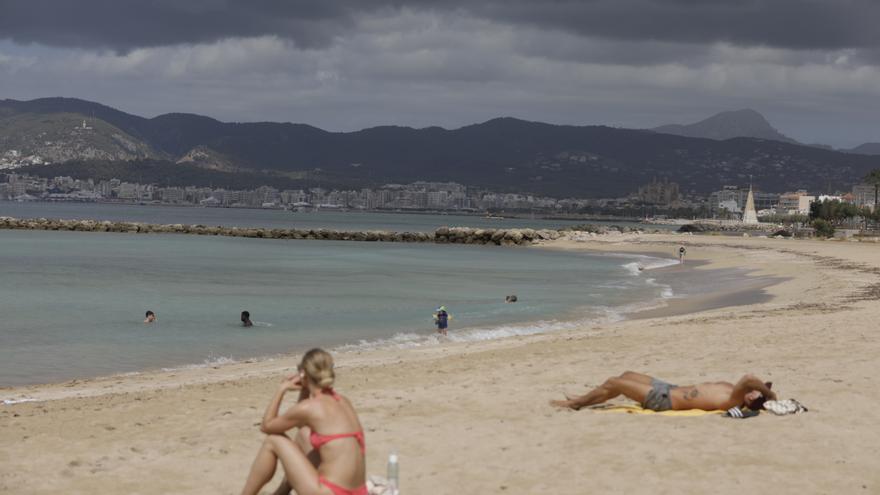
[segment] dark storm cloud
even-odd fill
[[[581,34],[624,40],[666,41],[688,43],[728,42],[739,45],[762,45],[785,48],[832,49],[876,46],[880,41],[877,25],[880,20],[880,3],[875,0],[603,0],[536,2],[516,0],[511,2],[475,2],[473,9],[486,17],[548,28],[562,29]]]
[[[94,0],[0,0],[0,37],[22,43],[36,43],[56,46],[103,47],[124,51],[132,48],[213,41],[224,38],[269,35],[290,39],[303,48],[325,46],[338,36],[345,37],[363,14],[379,14],[388,9],[464,14],[510,25],[524,25],[551,30],[561,30],[584,36],[631,41],[659,41],[675,43],[701,43],[726,42],[737,45],[806,49],[868,48],[880,45],[880,2],[873,0],[607,0],[420,0],[404,1],[382,0]]]
[[[290,39],[304,47],[322,46],[350,26],[357,11],[352,5],[336,1],[260,0],[76,0],[0,0],[0,37],[23,43],[34,43],[64,47],[109,48],[124,51],[133,48],[216,41],[223,38],[275,35]]]

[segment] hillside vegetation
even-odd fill
[[[168,114],[148,119],[82,100],[51,98],[26,102],[0,101],[8,142],[51,156],[53,147],[32,135],[51,136],[47,127],[63,134],[78,117],[86,114],[96,136],[71,147],[51,161],[80,160],[78,167],[88,174],[86,159],[127,160],[150,158],[185,162],[186,170],[202,168],[218,173],[245,174],[282,185],[292,178],[310,177],[309,184],[324,186],[345,183],[353,186],[422,180],[454,181],[474,186],[555,196],[606,197],[626,195],[657,177],[678,182],[684,192],[705,194],[727,184],[753,184],[761,190],[847,190],[878,165],[876,157],[847,153],[767,139],[739,138],[720,140],[687,137],[642,130],[621,129],[599,126],[565,126],[501,118],[452,130],[435,127],[420,129],[386,126],[345,133],[328,132],[305,124],[275,123],[225,123],[206,117],[187,114]]]

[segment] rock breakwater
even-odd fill
[[[90,220],[66,220],[39,218],[35,219],[21,219],[9,217],[0,217],[0,229],[130,233],[143,234],[181,234],[257,238],[278,239],[301,239],[376,242],[425,242],[461,244],[527,245],[537,241],[558,239],[562,234],[556,230],[512,229],[481,229],[461,227],[441,227],[432,232],[356,231],[342,231],[326,229],[301,229],[253,228],[176,224],[150,224],[146,223]]]
[[[680,233],[701,233],[728,232],[739,233],[762,232],[773,232],[778,230],[782,227],[777,224],[764,223],[754,224],[743,224],[731,223],[727,224],[717,223],[702,223],[701,222],[688,224],[683,225],[676,231]]]

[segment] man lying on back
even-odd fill
[[[566,400],[551,401],[551,405],[575,410],[605,402],[620,395],[624,396],[640,403],[644,408],[656,411],[700,409],[709,411],[714,410],[727,410],[734,407],[746,407],[752,410],[760,410],[766,400],[776,400],[776,394],[770,390],[772,383],[763,381],[752,375],[746,375],[735,384],[724,382],[707,382],[694,385],[682,386],[673,385],[644,374],[627,371],[617,377],[609,378],[600,386],[585,395],[577,397],[566,396]]]

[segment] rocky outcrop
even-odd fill
[[[189,164],[201,168],[223,172],[235,173],[241,170],[236,166],[232,160],[220,153],[204,145],[200,145],[192,149],[175,162],[179,164]]]
[[[107,232],[150,234],[182,234],[258,238],[277,239],[300,239],[375,242],[427,242],[461,244],[525,245],[540,241],[557,239],[562,235],[556,230],[510,229],[480,229],[460,227],[440,227],[434,233],[420,232],[362,231],[342,231],[323,229],[286,229],[252,228],[174,224],[150,224],[134,222],[121,222],[86,220],[62,220],[41,218],[33,219],[20,219],[9,217],[0,217],[0,229],[51,230],[60,231]]]

